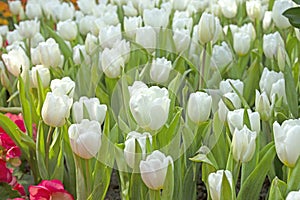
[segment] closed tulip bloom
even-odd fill
[[[237,80],[229,79],[225,79],[227,80],[222,80],[219,85],[220,91],[223,95],[224,94],[231,92],[235,92],[235,91],[231,85],[232,84],[237,91],[242,95],[243,95],[244,83],[238,79]]]
[[[100,102],[98,98],[88,98],[85,96],[81,96],[83,97],[80,97],[79,101],[74,102],[72,109],[72,117],[73,119],[76,123],[80,123],[83,119],[87,119],[97,121],[101,124],[103,123],[106,115],[107,107],[105,104],[100,104]]]
[[[168,165],[172,165],[173,168],[173,159],[169,156],[166,157],[163,153],[157,150],[156,149],[153,153],[148,156],[147,157],[145,161],[141,161],[140,164],[140,168],[141,176],[143,181],[147,187],[153,190],[157,190],[164,189],[164,184],[168,169]]]
[[[229,48],[226,42],[222,42],[221,45],[214,45],[213,47],[211,59],[211,66],[215,68],[220,70],[221,71],[233,61],[233,56],[230,49]]]
[[[96,17],[95,16],[87,15],[88,16],[84,16],[80,19],[79,20],[78,24],[79,28],[79,32],[83,35],[85,35],[90,32],[91,32],[95,35],[97,35],[99,34],[99,30],[97,26],[95,26],[96,21]]]
[[[131,17],[139,15],[138,14],[138,12],[136,8],[134,7],[132,2],[130,1],[128,1],[127,4],[122,6],[122,7],[124,11],[124,15],[127,16]]]
[[[75,40],[77,35],[77,26],[75,22],[69,19],[70,20],[62,21],[58,22],[57,27],[58,34],[65,40],[70,41]]]
[[[136,149],[135,145],[137,140],[139,146],[140,146],[142,152],[141,153],[141,159],[145,159],[146,153],[146,141],[148,137],[151,144],[152,142],[152,137],[149,132],[144,132],[143,134],[133,131],[129,133],[128,134],[126,138],[124,151],[124,155],[126,163],[132,168],[134,168],[135,165],[136,153],[135,151]]]
[[[15,0],[17,1],[8,1],[9,8],[12,14],[15,15],[19,15],[22,10],[23,10],[22,6],[22,2],[19,0]]]
[[[32,79],[33,87],[37,88],[38,86],[38,82],[37,73],[39,74],[41,81],[43,87],[45,88],[49,86],[50,82],[50,70],[41,65],[38,65],[34,67],[33,66],[31,70],[32,74]]]
[[[282,79],[283,79],[283,74],[284,73],[280,72],[271,71],[266,68],[264,68],[264,69],[259,82],[260,91],[264,92],[265,91],[270,98],[272,96],[270,96],[273,84]]]
[[[84,45],[77,44],[77,45],[73,47],[73,58],[74,64],[79,65],[83,63],[87,64],[88,65],[90,64],[91,60],[90,56],[87,53]]]
[[[50,38],[45,41],[47,42],[42,42],[38,45],[37,49],[37,53],[41,64],[46,67],[48,68],[50,67],[54,67],[54,68],[59,66],[62,60],[60,51],[59,46],[55,41],[53,38]]]
[[[276,0],[274,3],[272,11],[272,18],[277,28],[278,27],[280,29],[284,29],[290,27],[291,25],[289,22],[288,18],[282,15],[284,11],[285,11],[290,8],[294,6],[294,3],[290,0]]]
[[[255,142],[257,135],[258,134],[254,131],[249,130],[245,124],[244,126],[241,130],[235,129],[232,140],[232,149],[233,157],[237,162],[241,162],[243,163],[247,162],[251,160],[254,154],[256,146],[256,142]]]
[[[223,96],[229,100],[231,102],[235,109],[237,109],[241,108],[241,101],[239,97],[236,93],[232,92],[230,92],[223,95]],[[221,98],[218,104],[218,114],[221,121],[223,121],[223,122],[227,120],[227,115],[229,111],[229,110],[226,105],[222,99]]]
[[[90,56],[94,54],[94,52],[95,54],[98,47],[98,38],[90,33],[88,33],[86,37],[85,44],[85,49],[88,55],[90,55]]]
[[[251,41],[251,39],[249,35],[245,33],[241,32],[237,32],[239,33],[235,33],[234,36],[233,40],[234,48],[235,52],[240,56],[243,56],[247,54],[250,49]]]
[[[18,42],[22,40],[23,40],[23,38],[19,33],[19,31],[15,29],[16,30],[10,31],[8,32],[6,36],[6,37],[8,44],[12,45],[13,43]]]
[[[284,48],[284,42],[282,38],[278,32],[276,32],[274,33],[268,34],[263,36],[263,50],[266,57],[271,59],[276,58],[277,58],[277,54],[278,50],[280,47]]]
[[[152,80],[158,83],[163,83],[167,81],[169,77],[170,72],[172,68],[172,63],[165,58],[164,57],[162,58],[157,58],[152,61],[150,72],[150,76]]]
[[[272,21],[272,11],[266,11],[263,18],[263,28],[264,30],[268,30],[270,28]]]
[[[136,42],[143,46],[145,48],[151,51],[153,51],[156,47],[156,33],[154,29],[150,26],[144,26],[146,27],[141,27],[136,30]]]
[[[5,36],[9,31],[8,26],[6,25],[0,25],[0,34],[1,36]]]
[[[266,93],[267,92],[260,93],[257,89],[256,91],[255,106],[255,110],[259,113],[262,120],[266,121],[270,118],[271,114],[271,105],[268,97]]]
[[[50,86],[51,89],[53,93],[55,93],[57,95],[66,95],[70,97],[71,98],[73,98],[74,93],[75,89],[75,82],[73,81],[68,77],[65,77],[61,79],[55,79],[51,81]]]
[[[125,64],[126,63],[129,61],[131,49],[130,48],[130,42],[125,40],[125,39],[121,40],[120,42],[116,42],[113,47],[113,48],[117,49],[120,55],[124,60]]]
[[[137,16],[139,17],[127,17],[129,18],[125,17],[124,20],[124,28],[126,35],[127,35],[131,38],[134,39],[136,34],[137,29],[141,27],[142,25],[142,20],[141,16]]]
[[[55,14],[57,20],[60,21],[65,21],[73,18],[75,14],[75,9],[72,3],[68,3],[64,2],[62,3],[54,10],[54,14]]]
[[[232,18],[236,16],[237,12],[237,4],[235,0],[219,0],[218,2],[221,8],[222,14],[227,18]]]
[[[254,41],[256,37],[256,31],[252,23],[249,23],[245,24],[239,28],[238,32],[241,32],[249,35],[251,39],[251,41]]]
[[[173,39],[175,44],[176,50],[176,52],[180,53],[188,49],[188,48],[190,44],[191,38],[190,39],[190,34],[189,30],[183,29],[179,30],[175,30],[173,34]]]
[[[231,189],[233,186],[232,187],[233,182],[233,178],[231,172],[227,170],[218,170],[218,171],[214,173],[210,173],[208,177],[208,182],[210,195],[212,200],[220,200],[221,198],[222,184],[223,180],[223,176],[225,175],[228,182],[229,182]]]
[[[56,95],[52,92],[48,92],[45,99],[42,109],[41,113],[43,121],[48,125],[52,127],[60,127],[64,125],[66,121],[66,118],[68,118],[70,114],[70,109],[72,105],[73,101],[73,100],[66,95]]]
[[[3,60],[7,69],[10,73],[16,77],[17,77],[20,75],[21,71],[23,72],[29,70],[29,66],[30,66],[29,60],[26,54],[22,48],[20,47],[18,47],[13,49],[6,54],[3,54],[2,57]]]
[[[111,49],[105,48],[103,52],[101,53],[100,58],[101,59],[100,61],[101,67],[105,75],[110,78],[116,78],[121,75],[121,70],[125,65],[125,61],[118,49],[114,48]]]
[[[233,135],[235,129],[241,130],[243,128],[244,124],[244,109],[236,109],[238,110],[230,111],[228,112],[227,119],[230,131]],[[260,131],[260,116],[258,112],[253,112],[249,109],[247,109],[247,111],[250,123],[251,128],[250,129],[251,131],[255,131],[257,133],[261,132]]]
[[[280,126],[278,122],[275,121],[273,125],[274,138],[277,155],[281,162],[285,164],[286,166],[290,167],[294,167],[299,157],[300,153],[299,143],[300,139],[300,119],[290,119],[285,121],[284,121],[281,126]]]
[[[177,10],[176,10],[174,14],[173,20],[172,23],[172,30],[180,30],[184,29],[189,31],[190,34],[193,28],[193,19],[192,19],[187,11],[183,11],[181,12]]]
[[[35,34],[39,32],[40,26],[40,22],[36,20],[28,20],[24,21],[21,21],[18,26],[17,24],[16,27],[20,35],[25,38],[32,38]]]
[[[170,102],[168,91],[166,88],[160,88],[156,86],[153,86],[149,88],[142,82],[135,81],[133,85],[129,89],[131,92],[129,106],[130,104],[130,110],[134,118],[139,126],[147,130],[157,130],[161,128],[166,122],[168,118]],[[142,90],[139,88],[143,88]]]
[[[215,36],[216,33],[217,35],[217,26],[215,16],[211,14],[204,12],[201,17],[199,23],[199,30],[198,35],[199,33],[199,39],[202,44],[205,44],[213,40]]]
[[[208,93],[201,92],[198,92],[190,94],[189,101],[188,99],[187,112],[189,117],[194,123],[199,124],[200,122],[204,122],[207,121],[210,115],[211,111],[212,101],[212,97],[207,94]]]
[[[29,19],[40,18],[42,17],[42,9],[39,3],[35,2],[31,2],[29,1],[26,5],[26,9],[25,7],[26,12],[25,13],[26,15]]]
[[[71,147],[73,152],[80,157],[86,159],[90,159],[96,156],[101,146],[101,134],[102,136],[101,126],[99,122],[95,121],[90,121],[86,119],[82,120],[79,124],[73,124],[69,127],[68,132]]]
[[[169,16],[167,12],[166,12],[162,9],[155,8],[150,10],[149,9],[145,9],[143,13],[143,19],[145,26],[149,26],[157,28],[166,28],[169,22]]]
[[[99,34],[99,39],[100,45],[104,48],[112,48],[115,43],[121,41],[122,37],[121,30],[121,25],[119,24],[116,26],[109,26],[101,28]]]
[[[246,4],[246,9],[248,16],[251,20],[251,21],[255,21],[256,19],[261,20],[263,16],[264,12],[264,8],[262,6],[262,2],[258,0],[254,0],[250,1],[247,1]]]
[[[289,192],[285,200],[299,200],[300,198],[300,190],[298,191],[293,191]]]

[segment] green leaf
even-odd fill
[[[168,168],[167,170],[167,174],[165,179],[164,186],[162,193],[162,195],[161,199],[164,200],[168,200],[173,199],[174,187],[174,171],[173,167],[174,169],[173,163],[169,162]]]
[[[296,86],[294,80],[291,69],[289,66],[286,66],[284,72],[285,86],[287,101],[289,109],[292,114],[294,118],[298,118],[298,98]]]
[[[290,168],[289,170],[292,170],[290,175],[289,176],[287,183],[287,188],[288,192],[295,190],[299,190],[300,186],[300,175],[299,177],[300,171],[300,159],[299,157],[294,168]]]
[[[240,200],[249,200],[258,199],[260,191],[267,174],[271,167],[273,161],[276,154],[275,147],[273,142],[272,142],[263,148],[260,154],[262,158],[261,159],[257,166],[245,181],[240,190],[237,199]],[[261,153],[264,152],[264,154]]]
[[[223,200],[227,200],[230,199],[234,200],[235,199],[235,195],[232,190],[232,186],[230,184],[225,172],[223,172],[222,182],[221,189],[221,196],[220,194],[221,198],[219,199]]]
[[[300,0],[293,0],[295,3],[299,5],[300,4]]]
[[[268,199],[271,200],[284,200],[285,198],[284,199],[286,192],[287,187],[286,183],[281,180],[277,177],[276,176],[273,180],[270,188],[269,197]]]
[[[7,183],[3,182],[1,182],[0,185],[0,199],[10,199],[20,197],[20,195],[17,190],[13,190],[12,186]]]
[[[195,156],[189,159],[194,162],[199,162],[206,163],[210,165],[216,169],[218,169],[218,166],[215,160],[210,160],[207,155],[200,153]]]
[[[245,83],[244,92],[244,96],[247,102],[251,105],[255,104],[254,103],[255,97],[255,90],[259,88],[260,72],[259,68],[260,66],[258,59],[256,58],[247,71],[247,77],[244,82]]]
[[[295,8],[290,8],[286,10],[283,14],[283,15],[289,19],[289,21],[294,27],[299,28],[300,28],[300,7],[293,7]]]

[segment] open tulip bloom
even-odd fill
[[[225,199],[250,200],[263,199],[275,200],[288,199],[299,199],[300,149],[299,74],[300,62],[300,0],[142,0],[122,0],[22,1],[0,1],[0,199],[71,199],[173,200],[180,199],[195,200],[205,198],[214,200]]]

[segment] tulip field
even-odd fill
[[[31,200],[98,200],[102,199],[143,200],[196,200],[200,199],[217,200],[300,200],[300,39],[300,0],[294,0],[7,0],[0,0],[0,199]]]

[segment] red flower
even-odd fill
[[[4,182],[9,183],[12,181],[12,174],[10,170],[6,167],[6,162],[1,159],[0,160],[0,182]]]
[[[17,115],[16,114],[6,113],[5,115],[11,119],[19,128],[21,131],[25,133],[26,132],[25,123],[24,125],[23,115],[22,117],[21,113]]]
[[[17,182],[13,188],[15,190],[19,192],[21,196],[25,196],[26,194],[24,187],[20,184],[18,183]]]
[[[36,186],[29,186],[30,200],[74,200],[73,196],[65,190],[63,185],[60,180],[44,180]]]

